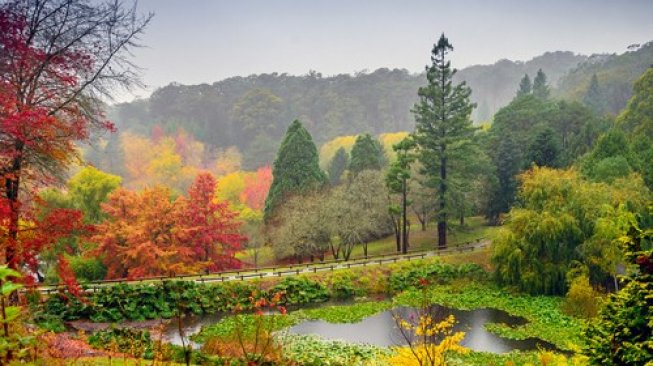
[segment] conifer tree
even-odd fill
[[[549,98],[550,92],[549,88],[547,84],[547,78],[545,73],[540,69],[539,69],[535,78],[533,82],[532,92],[537,98],[545,100]]]
[[[330,184],[333,186],[337,185],[340,183],[342,175],[347,168],[347,166],[349,163],[349,156],[345,149],[341,147],[336,152],[328,167],[328,173]]]
[[[369,134],[364,134],[358,136],[354,145],[351,151],[351,159],[349,165],[349,170],[351,174],[356,175],[365,170],[381,170],[385,164],[385,156],[381,144]]]
[[[419,100],[415,105],[413,109],[416,119],[416,130],[414,136],[419,152],[419,159],[424,167],[424,172],[429,178],[429,184],[436,189],[438,200],[437,220],[438,224],[438,246],[446,249],[447,241],[447,214],[451,207],[446,198],[451,180],[461,173],[466,160],[469,156],[470,148],[473,143],[474,128],[470,119],[470,115],[474,106],[469,100],[471,90],[464,82],[454,86],[452,79],[456,71],[452,68],[446,56],[454,49],[443,33],[438,42],[434,45],[431,56],[432,64],[426,67],[427,85],[418,89]]]
[[[327,179],[323,171],[318,166],[318,152],[311,136],[299,121],[295,119],[289,127],[280,147],[273,165],[273,180],[265,203],[264,216],[266,222],[270,219],[274,211],[283,199],[296,194],[302,194],[323,186]]]
[[[556,167],[558,164],[558,159],[560,151],[560,145],[556,138],[555,133],[551,128],[546,128],[538,133],[535,137],[529,148],[530,162],[538,166]]]
[[[532,84],[530,78],[528,74],[525,74],[523,78],[522,78],[519,86],[519,90],[517,92],[517,97],[525,95],[531,94],[532,90]]]
[[[605,111],[605,104],[601,88],[600,88],[597,76],[598,75],[594,74],[591,79],[590,84],[583,99],[583,103],[592,110],[596,113],[601,114]]]

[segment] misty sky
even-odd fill
[[[623,53],[628,45],[653,40],[653,0],[493,0],[414,0],[330,0],[139,0],[139,8],[144,12],[152,11],[156,15],[141,41],[147,47],[135,51],[135,62],[143,68],[143,80],[149,88],[136,91],[133,95],[145,97],[154,89],[174,81],[185,84],[210,83],[232,76],[245,76],[256,73],[285,72],[302,76],[312,69],[327,75],[376,69],[380,67],[405,68],[412,72],[420,72],[429,60],[430,49],[443,30],[455,48],[452,58],[454,67],[493,63],[500,59],[527,60],[546,51],[567,50],[585,54],[609,52]],[[130,100],[134,97],[120,92],[116,97],[119,101]]]

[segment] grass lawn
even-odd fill
[[[461,227],[458,221],[451,221],[449,225],[448,241],[450,246],[454,247],[476,241],[481,238],[492,240],[498,231],[500,227],[492,226],[487,226],[483,217],[478,216],[466,218],[465,225]],[[436,224],[431,222],[426,231],[422,231],[417,219],[413,219],[413,221],[418,223],[411,225],[409,242],[410,244],[410,250],[420,250],[433,249],[436,247],[437,235]],[[394,235],[393,235],[368,243],[368,255],[372,256],[383,254],[390,254],[396,252],[396,244]],[[258,267],[275,265],[274,254],[271,247],[259,248],[258,261]],[[254,255],[252,250],[245,250],[238,253],[236,257],[241,260],[248,263],[254,263]],[[362,246],[357,246],[352,250],[351,258],[362,257],[364,252]],[[327,259],[331,258],[330,253],[327,253]]]

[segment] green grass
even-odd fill
[[[458,222],[451,221],[449,225],[450,229],[448,237],[449,246],[454,247],[477,241],[480,238],[493,240],[500,227],[492,226],[487,226],[483,217],[477,216],[468,218],[465,220],[465,226],[461,227]],[[436,249],[437,235],[436,225],[431,222],[426,231],[421,231],[421,224],[411,224],[409,241],[410,245],[410,250],[419,250]],[[371,256],[396,252],[396,243],[394,234],[390,236],[368,243],[368,255]],[[363,247],[359,245],[354,248],[352,252],[352,257],[360,257],[364,255]]]

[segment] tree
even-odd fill
[[[634,86],[634,95],[629,101],[625,110],[619,116],[617,120],[617,125],[624,129],[629,135],[633,136],[640,135],[648,137],[649,139],[653,138],[653,68],[649,68],[636,82]]]
[[[328,251],[332,244],[331,239],[333,226],[331,206],[329,202],[330,196],[324,191],[310,194],[293,196],[279,209],[278,216],[279,222],[271,230],[272,245],[276,258],[283,259],[293,257],[300,262],[307,257],[312,260],[316,257],[323,259],[324,253]]]
[[[437,215],[438,227],[438,248],[446,248],[447,242],[447,213],[449,206],[446,199],[449,180],[458,173],[455,171],[461,167],[473,139],[474,131],[470,117],[473,106],[469,101],[471,90],[464,82],[455,86],[452,85],[452,78],[456,71],[451,69],[450,61],[445,58],[454,49],[443,33],[437,44],[434,45],[431,58],[433,64],[426,67],[427,86],[419,88],[418,92],[419,100],[413,109],[416,119],[416,129],[414,137],[419,149],[419,159],[429,177],[429,184],[436,188],[439,202]]]
[[[137,79],[128,55],[152,16],[138,17],[135,7],[125,9],[121,2],[92,3],[86,0],[5,1],[0,7],[0,72],[2,79],[0,87],[0,174],[3,180],[2,198],[8,202],[7,243],[3,259],[12,268],[19,268],[23,261],[18,255],[17,243],[19,224],[28,208],[20,205],[21,187],[39,185],[61,175],[78,154],[74,142],[87,140],[92,130],[112,130],[114,126],[103,118],[99,96],[108,96],[112,86],[131,86]]]
[[[653,231],[649,223],[643,220],[643,216],[638,223],[633,220],[626,236],[621,237],[618,241],[624,251],[628,266],[628,273],[622,277],[625,287],[617,293],[611,295],[606,303],[601,309],[597,320],[590,323],[585,331],[585,335],[588,343],[583,352],[589,357],[592,364],[599,365],[645,365],[653,363],[653,353],[651,349],[651,339],[653,339],[653,306],[649,303],[653,293],[653,252],[650,247],[653,240]],[[649,209],[648,217],[649,221],[653,211]]]
[[[549,86],[547,84],[547,78],[545,73],[540,69],[539,69],[533,82],[532,93],[537,98],[544,100],[548,99],[550,94]]]
[[[230,209],[227,201],[215,202],[215,192],[217,184],[214,177],[209,173],[199,173],[188,190],[188,199],[181,199],[179,203],[182,214],[179,233],[181,241],[180,245],[184,247],[190,247],[191,258],[185,260],[187,266],[198,267],[210,271],[238,268],[241,264],[235,257],[236,252],[240,249],[245,238],[239,234],[240,224],[237,219],[238,214]]]
[[[558,163],[560,148],[553,130],[548,127],[537,134],[529,147],[528,154],[531,163],[539,166],[556,167]]]
[[[365,257],[367,254],[367,245],[370,241],[384,236],[392,232],[390,220],[388,213],[388,192],[382,174],[374,170],[366,170],[353,177],[350,182],[334,188],[330,203],[330,207],[333,232],[339,238],[338,246],[336,251],[341,254],[343,259],[348,260],[354,247],[362,244]]]
[[[605,285],[604,280],[611,282],[615,265],[615,256],[611,255],[611,241],[625,234],[626,226],[622,224],[637,214],[644,212],[651,195],[640,177],[635,175],[616,180],[610,185],[585,181],[575,170],[559,170],[543,167],[535,167],[521,175],[520,207],[514,207],[510,212],[505,231],[495,240],[492,260],[496,267],[495,275],[499,283],[516,286],[521,290],[537,294],[565,294],[568,285],[566,278],[571,266],[579,264],[589,269],[589,276],[594,284]]]
[[[590,83],[586,92],[583,98],[583,103],[595,113],[597,114],[601,114],[606,110],[605,102],[602,91],[599,85],[598,79],[596,74],[593,74]]]
[[[350,174],[356,175],[365,170],[381,170],[385,164],[385,156],[381,144],[369,134],[358,135],[355,143],[352,148],[351,153],[351,158],[349,164],[349,169]]]
[[[518,97],[531,94],[533,86],[532,85],[530,78],[528,74],[525,74],[523,78],[522,78],[520,82],[519,89],[517,92],[517,97]]]
[[[328,169],[328,173],[330,184],[333,186],[338,185],[341,181],[342,176],[347,168],[349,164],[349,156],[345,150],[345,149],[341,147],[337,151],[333,158],[329,164]]]
[[[255,173],[245,177],[245,185],[243,190],[240,195],[240,201],[247,205],[251,209],[259,211],[263,210],[265,204],[265,200],[268,194],[272,181],[272,170],[270,166],[260,167]]]
[[[138,193],[121,188],[110,194],[108,202],[103,205],[103,209],[108,219],[97,226],[97,233],[92,240],[98,245],[90,254],[101,258],[107,269],[107,278],[133,278],[166,275],[173,271],[179,251],[174,233],[179,215],[178,208],[171,200],[171,191],[161,186],[149,187]],[[190,251],[186,250],[180,253],[186,257],[190,257]]]
[[[275,210],[283,200],[288,198],[292,195],[306,193],[323,186],[327,179],[326,175],[319,167],[317,150],[311,136],[298,120],[291,122],[277,154],[273,167],[273,180],[265,203],[264,216],[266,223],[273,215]]]
[[[68,181],[67,185],[70,198],[74,208],[78,209],[84,213],[86,222],[95,224],[101,222],[105,217],[101,210],[101,203],[105,202],[109,194],[120,186],[122,179],[123,178],[103,172],[93,167],[85,167]]]
[[[406,138],[393,146],[397,156],[396,160],[392,163],[386,175],[386,184],[390,192],[401,194],[400,208],[390,207],[391,213],[399,212],[400,219],[398,220],[401,224],[394,227],[400,227],[400,235],[397,235],[398,240],[397,245],[398,252],[401,247],[402,254],[406,254],[408,250],[408,232],[407,207],[409,206],[408,197],[409,180],[411,177],[411,165],[415,159],[414,153],[415,143],[411,138]]]

